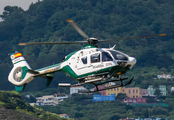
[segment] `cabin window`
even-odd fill
[[[105,52],[102,52],[102,62],[108,61],[112,61],[113,60],[111,56],[110,57],[109,53]]]
[[[83,63],[83,64],[87,64],[87,57],[85,57],[81,58],[81,59]]]
[[[91,55],[91,63],[100,62],[100,54],[98,53]]]

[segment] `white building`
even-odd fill
[[[78,93],[78,90],[88,90],[82,86],[78,86],[76,87],[70,87],[70,94],[77,93]]]
[[[174,87],[171,87],[171,92],[173,92],[174,91]]]
[[[35,105],[54,105],[54,106],[59,104],[58,98],[57,100],[53,95],[49,95],[47,96],[38,97],[36,98],[37,100]]]
[[[55,97],[59,102],[59,104],[62,104],[60,102],[64,101],[64,99],[66,99],[70,97],[68,95],[62,96],[58,95],[60,96]]]
[[[69,115],[65,114],[60,114],[61,117],[69,118]]]
[[[166,75],[167,74],[163,74],[161,75],[157,75],[158,80],[159,79],[163,78],[167,79],[171,79],[171,75],[170,74]]]

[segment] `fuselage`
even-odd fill
[[[16,52],[11,54],[10,56],[12,60],[14,66],[10,73],[8,78],[11,83],[20,87],[22,85],[24,89],[24,84],[28,83],[36,77],[42,77],[48,79],[50,82],[53,78],[53,74],[57,72],[62,71],[67,75],[72,78],[80,82],[88,82],[100,80],[107,80],[111,78],[112,77],[119,77],[126,73],[128,71],[135,65],[136,61],[136,59],[125,54],[112,48],[100,48],[94,45],[86,45],[81,50],[71,53],[65,57],[61,63],[56,64],[42,68],[36,70],[32,70],[27,63],[21,53]]]
[[[135,65],[136,61],[136,59],[125,54],[119,51],[115,50],[111,48],[99,48],[95,46],[87,45],[82,49],[76,52],[74,52],[66,56],[64,60],[62,62],[60,66],[61,70],[70,77],[77,80],[82,81],[80,80],[86,81],[84,80],[94,79],[98,77],[107,77],[112,74],[114,73],[113,77],[117,77],[124,74],[128,71]]]

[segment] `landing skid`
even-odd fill
[[[114,88],[123,87],[129,85],[132,81],[134,77],[125,84],[124,85],[123,81],[129,79],[127,78],[122,78],[124,79],[120,78],[116,79],[111,79],[104,82],[102,82],[96,83],[96,81],[94,82],[90,81],[92,82],[85,82],[72,85],[70,84],[65,83],[59,84],[59,86],[66,87],[74,87],[83,85],[87,84],[91,84],[95,85],[96,88],[97,89],[92,91],[88,90],[79,90],[78,93],[91,93],[100,91]],[[120,81],[121,82],[120,85],[114,85],[106,87],[102,89],[99,89],[98,86],[103,84],[111,82],[115,82],[116,81]]]
[[[129,85],[132,81],[134,77],[130,80],[128,80],[130,81],[125,84],[123,84],[123,81],[129,79],[127,78],[120,79],[120,78],[115,80],[111,80],[106,82],[98,83],[100,84],[90,83],[96,86],[96,90],[91,91],[89,90],[79,90],[78,93],[92,93],[96,92],[110,89],[114,88],[123,87]],[[106,87],[102,89],[98,89],[98,85],[104,84],[110,82],[114,82],[115,81],[119,81],[122,83],[119,85],[114,85]]]

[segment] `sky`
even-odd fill
[[[25,10],[27,10],[28,9],[30,4],[33,2],[34,3],[38,1],[39,0],[0,0],[0,14],[2,14],[5,6],[9,5],[12,6],[16,6],[20,7]]]

